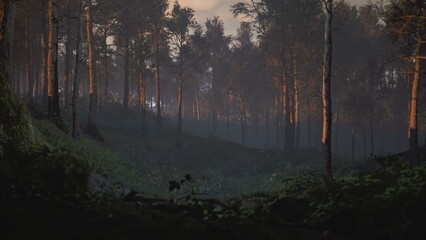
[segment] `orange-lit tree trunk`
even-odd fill
[[[96,64],[94,63],[93,56],[93,44],[92,42],[93,34],[90,9],[91,4],[91,0],[88,0],[86,5],[86,24],[87,38],[88,54],[89,76],[90,87],[89,90],[90,97],[89,98],[89,114],[87,128],[87,133],[98,140],[103,142],[103,138],[100,134],[97,128],[97,114],[98,100],[97,95],[98,89],[97,84],[97,78],[94,76],[96,72],[94,68],[95,68]]]
[[[421,75],[421,60],[416,58],[415,63],[414,77],[412,83],[410,107],[409,128],[409,143],[411,154],[411,162],[416,164],[419,160],[419,156],[418,135],[418,102],[419,86]],[[420,56],[421,43],[419,43],[416,52],[416,56]]]
[[[56,0],[49,0],[48,7],[49,25],[48,48],[47,70],[48,90],[48,109],[49,117],[57,123],[58,123],[60,115],[59,104],[59,93],[57,61],[58,53],[58,29],[57,8],[57,4]]]
[[[331,139],[332,120],[331,85],[331,75],[332,53],[332,20],[333,0],[326,0],[325,3],[326,16],[325,27],[325,36],[324,41],[325,45],[324,52],[323,73],[322,86],[323,116],[322,143],[323,152],[325,161],[325,176],[328,180],[332,180],[332,162]]]

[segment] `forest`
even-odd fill
[[[175,0],[0,0],[0,220],[0,236],[5,239],[345,239],[426,239],[426,107],[423,63],[426,59],[426,0],[378,0],[374,1],[324,0]],[[210,17],[200,18],[194,9],[208,3],[222,4],[240,25],[229,35],[228,20],[213,10]]]

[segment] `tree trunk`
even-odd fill
[[[141,115],[141,128],[142,134],[143,136],[147,136],[146,115],[147,108],[146,101],[146,88],[144,72],[145,67],[144,66],[143,59],[140,68],[140,95]]]
[[[308,109],[307,116],[307,147],[310,148],[312,147],[312,105],[311,98],[310,94],[307,94]]]
[[[90,12],[91,0],[88,0],[86,8],[86,24],[87,38],[88,54],[89,76],[90,87],[89,90],[90,97],[89,98],[89,115],[87,127],[87,133],[91,136],[100,141],[103,142],[104,140],[97,128],[97,109],[98,105],[97,90],[98,92],[97,84],[97,80],[95,76],[96,70],[94,69],[96,65],[95,64],[93,58],[93,45],[92,41],[93,35],[92,25]]]
[[[269,147],[270,145],[270,125],[269,121],[270,115],[269,117],[270,112],[269,114],[269,110],[267,107],[265,114],[265,118],[266,136],[265,134],[266,140],[266,146]]]
[[[70,18],[71,12],[70,6],[71,4],[71,0],[67,0],[67,15],[68,15],[66,23],[66,47],[64,72],[65,76],[64,89],[64,95],[65,107],[67,110],[70,103],[70,90],[71,70],[70,72],[71,64],[72,53],[71,44],[71,22]]]
[[[104,38],[104,83],[105,81],[104,88],[104,97],[105,101],[108,97],[109,91],[109,82],[108,77],[109,73],[108,68],[108,45],[107,41],[108,41],[107,35],[107,31],[105,31]]]
[[[26,56],[26,78],[27,88],[25,93],[28,100],[29,100],[33,99],[34,89],[34,81],[32,69],[33,68],[32,63],[32,48],[30,32],[30,10],[29,1],[27,0],[26,3],[26,15],[25,30],[26,42],[25,40]]]
[[[46,11],[47,10],[46,1],[42,1],[42,10],[41,14],[42,18],[42,47],[43,51],[42,68],[42,96],[43,100],[42,100],[44,108],[48,108],[48,74],[49,70],[48,59],[49,46],[48,41],[48,32],[46,28],[48,24],[47,16]]]
[[[339,152],[339,133],[340,115],[340,99],[338,99],[337,102],[337,110],[336,119],[335,126],[336,124],[335,130],[335,134],[334,138],[335,146],[334,152],[337,156]]]
[[[231,136],[230,125],[230,106],[229,99],[227,99],[227,136],[229,140]]]
[[[280,114],[281,116],[280,106],[279,93],[277,93],[281,91],[276,90],[275,103],[275,108],[276,126],[276,145],[279,146],[280,146],[280,118],[281,120]]]
[[[156,95],[155,99],[156,103],[156,126],[157,136],[160,136],[161,130],[161,98],[160,77],[160,69],[159,56],[160,38],[159,34],[158,32],[156,38],[155,51],[155,73],[156,91]]]
[[[363,144],[364,156],[364,160],[367,160],[367,141],[366,130],[366,126],[365,126],[366,124],[363,118]]]
[[[125,51],[124,62],[125,60],[124,69],[124,85],[123,104],[123,110],[125,114],[127,114],[129,109],[129,91],[130,86],[129,81],[129,60],[130,56],[129,43],[129,38],[128,33],[125,33]]]
[[[299,100],[299,80],[296,74],[294,81],[294,124],[295,130],[294,143],[295,141],[294,147],[296,151],[298,151],[300,147],[300,119]],[[298,69],[295,69],[295,73],[296,71]]]
[[[351,143],[352,157],[352,161],[355,161],[355,125],[354,127],[355,123],[352,123],[351,134]]]
[[[374,133],[374,115],[373,117],[374,110],[372,98],[370,100],[370,115],[369,113],[370,121],[370,145],[370,155],[373,156],[375,152]]]
[[[322,90],[323,112],[323,119],[322,142],[323,150],[325,162],[325,175],[328,180],[332,180],[332,163],[331,140],[332,118],[331,88],[331,75],[332,53],[332,16],[333,0],[326,0],[325,5],[326,12],[325,31],[325,47],[324,52],[323,73]]]
[[[217,105],[216,107],[217,102],[216,85],[216,61],[215,54],[213,54],[213,60],[212,79],[212,118],[213,132],[213,136],[217,137]]]
[[[48,68],[47,76],[48,80],[48,103],[49,115],[50,119],[58,123],[60,115],[59,108],[59,98],[58,73],[57,65],[58,49],[58,31],[57,8],[57,4],[56,0],[49,0],[48,10],[49,22],[49,36],[47,68]]]
[[[8,85],[10,85],[10,79],[13,75],[13,70],[11,64],[11,59],[13,55],[14,34],[16,11],[16,0],[5,0],[1,1],[3,13],[0,17],[2,22],[0,23],[1,29],[1,34],[0,38],[1,44],[1,61],[0,65],[1,65],[0,71],[4,74],[5,80],[8,81]]]
[[[82,55],[82,47],[81,45],[83,33],[83,27],[84,20],[82,16],[82,12],[84,11],[83,6],[83,0],[79,0],[79,11],[77,31],[76,58],[75,70],[74,77],[73,85],[72,104],[72,134],[73,138],[79,140],[80,138],[80,130],[78,118],[78,104],[80,80],[81,75]]]
[[[38,102],[40,99],[40,95],[41,83],[42,79],[40,77],[40,66],[41,68],[40,61],[41,57],[42,59],[42,54],[40,50],[41,42],[41,37],[39,33],[38,32],[36,36],[36,40],[34,43],[34,52],[33,61],[34,71],[35,77],[34,75],[35,83],[35,88],[34,86],[35,92],[35,97]]]
[[[241,144],[244,145],[245,145],[246,135],[246,120],[245,109],[243,97],[240,97],[240,115],[241,133]]]
[[[177,143],[177,147],[179,150],[182,146],[182,130],[183,132],[182,125],[182,115],[183,95],[183,59],[182,46],[180,46],[179,66],[179,81],[178,100],[178,124]]]
[[[413,83],[412,85],[410,110],[409,125],[409,143],[411,154],[411,163],[414,164],[419,161],[419,155],[418,134],[418,120],[417,122],[418,116],[418,98],[420,82],[421,74],[421,59],[416,59]],[[416,52],[416,56],[420,56],[421,43],[419,43]]]

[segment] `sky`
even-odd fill
[[[195,10],[195,16],[198,21],[202,26],[207,18],[212,18],[215,16],[219,16],[222,21],[224,21],[226,35],[234,35],[239,25],[239,19],[234,18],[229,7],[240,0],[178,0],[180,5],[190,7]],[[347,0],[353,4],[362,4],[367,2],[367,0]],[[172,5],[174,1],[170,0],[170,4]]]

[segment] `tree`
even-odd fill
[[[48,89],[48,110],[50,119],[54,121],[59,125],[60,114],[59,97],[58,62],[58,29],[57,8],[57,4],[56,0],[49,0],[48,7],[49,24],[48,45],[47,73]]]
[[[189,31],[195,24],[194,13],[193,9],[184,7],[183,9],[176,0],[171,13],[171,17],[169,21],[169,28],[171,35],[171,42],[173,46],[175,51],[178,68],[178,79],[179,83],[178,98],[178,124],[177,143],[177,147],[180,148],[182,147],[182,134],[183,130],[182,123],[182,112],[183,98],[184,64],[185,59],[188,54],[188,43],[190,39],[189,35]]]
[[[221,81],[221,70],[223,70],[224,56],[228,50],[228,46],[230,42],[230,37],[224,35],[224,25],[223,21],[218,18],[220,17],[215,17],[212,19],[207,19],[205,24],[206,30],[205,34],[207,53],[207,57],[209,66],[211,70],[210,74],[211,76],[212,108],[213,136],[217,136],[217,119],[218,109],[220,97],[220,93],[222,89],[223,84]]]
[[[93,31],[91,17],[90,12],[91,0],[87,0],[86,5],[86,25],[87,37],[88,57],[89,71],[90,91],[89,108],[89,112],[87,128],[87,133],[100,141],[104,141],[104,140],[97,127],[97,122],[98,100],[98,84],[96,76],[95,78],[96,71],[95,67],[96,67],[95,61],[94,61],[92,40],[93,38]]]
[[[322,143],[323,150],[325,161],[325,175],[328,180],[332,180],[332,162],[331,139],[332,122],[331,93],[331,76],[332,54],[332,27],[333,5],[333,0],[324,0],[326,15],[325,26],[324,51],[323,70],[322,91],[323,113]]]
[[[18,151],[24,151],[32,146],[36,141],[35,135],[33,129],[29,116],[23,104],[10,90],[10,83],[8,79],[10,72],[9,66],[10,54],[13,39],[13,35],[15,24],[15,19],[16,0],[0,0],[0,48],[2,52],[0,55],[0,134],[0,157],[10,154],[12,156]]]
[[[411,85],[411,96],[409,104],[409,128],[408,135],[411,154],[411,161],[413,164],[419,161],[418,125],[418,103],[420,82],[422,75],[422,63],[425,58],[424,55],[425,24],[426,14],[426,3],[421,0],[410,1],[406,0],[393,0],[388,6],[385,13],[385,19],[388,30],[392,39],[398,46],[406,56],[409,63],[414,63],[414,70],[413,79]]]
[[[155,86],[155,94],[156,116],[156,131],[158,136],[160,135],[161,129],[162,116],[161,111],[161,92],[160,69],[160,53],[161,47],[167,45],[167,39],[164,38],[165,33],[165,14],[168,7],[168,0],[154,0],[150,1],[146,4],[146,8],[151,10],[147,16],[148,20],[148,26],[150,33],[152,37],[153,61],[154,68]]]
[[[82,63],[82,45],[83,27],[84,20],[82,16],[83,8],[85,0],[79,0],[79,10],[77,28],[76,54],[76,59],[74,79],[73,83],[72,102],[72,134],[73,138],[79,140],[80,136],[78,116],[78,107],[79,89],[81,75]]]
[[[10,61],[12,55],[14,34],[15,21],[16,11],[16,0],[2,0],[1,5],[2,3],[2,9],[3,13],[1,16],[1,34],[2,40],[1,48],[2,56],[0,64],[1,68],[0,70],[4,75],[6,81],[12,74],[12,71]]]

